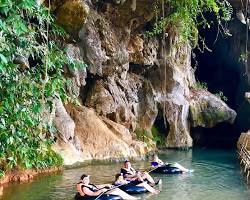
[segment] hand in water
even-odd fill
[[[160,190],[158,189],[156,190],[155,190],[154,194],[159,194],[160,192]]]

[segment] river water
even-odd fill
[[[147,194],[139,195],[140,199],[161,200],[250,200],[250,185],[247,185],[245,178],[242,174],[238,163],[237,156],[234,150],[195,149],[187,151],[179,151],[169,150],[159,155],[162,160],[170,162],[178,162],[187,168],[194,169],[193,174],[166,175],[152,174],[156,178],[161,178],[163,183],[159,188],[162,192],[158,195],[153,195]],[[3,196],[0,199],[9,200],[72,200],[75,193],[75,186],[83,172],[91,175],[91,179],[93,183],[107,183],[114,179],[114,174],[118,172],[123,163],[108,163],[97,163],[85,166],[75,169],[69,169],[51,176],[46,176],[40,177],[30,183],[14,184],[4,188]],[[146,169],[150,164],[146,161],[131,162],[133,166],[138,169]]]

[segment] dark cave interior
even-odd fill
[[[215,24],[209,29],[203,29],[199,30],[202,38],[205,38],[205,44],[211,51],[206,50],[202,52],[197,48],[193,50],[194,55],[192,59],[192,66],[196,67],[195,75],[198,82],[206,83],[209,91],[214,94],[218,93],[221,91],[227,99],[226,103],[227,103],[229,107],[233,109],[238,113],[234,124],[225,123],[221,123],[212,128],[207,128],[197,127],[191,129],[191,135],[194,141],[194,145],[210,147],[233,148],[236,146],[236,142],[241,132],[249,130],[250,118],[250,104],[245,100],[244,95],[246,91],[249,91],[249,86],[247,82],[247,77],[244,70],[244,65],[240,62],[241,48],[244,48],[245,34],[245,25],[240,23],[236,18],[229,25],[229,29],[233,36],[225,36],[218,33],[217,25]]]

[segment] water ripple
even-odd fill
[[[210,150],[195,150],[186,152],[176,151],[168,151],[159,156],[160,158],[166,161],[178,161],[185,167],[196,170],[191,174],[169,175],[164,175],[154,174],[154,178],[161,178],[164,183],[160,186],[161,192],[159,195],[152,195],[146,194],[139,196],[143,199],[158,200],[233,200],[250,200],[250,187],[246,184],[243,176],[241,175],[239,166],[236,159],[236,155],[235,152]],[[0,198],[0,199],[8,200],[70,200],[74,197],[76,185],[82,173],[86,173],[91,175],[91,180],[95,183],[109,183],[113,181],[114,175],[119,171],[122,166],[122,163],[105,163],[86,166],[76,169],[70,169],[58,174],[48,177],[42,177],[30,183],[14,185],[4,190],[4,196]],[[146,169],[150,164],[144,161],[133,163],[134,167],[138,169]]]

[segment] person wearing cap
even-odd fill
[[[138,199],[134,197],[117,188],[112,189],[112,185],[108,184],[104,185],[95,185],[90,183],[90,177],[89,175],[83,174],[80,179],[81,179],[79,183],[77,183],[77,190],[78,194],[82,197],[84,197],[87,199],[93,199],[93,197],[97,197],[103,193],[116,195],[120,196],[123,199],[135,200]]]
[[[130,181],[131,181],[136,185],[146,180],[151,184],[153,185],[157,184],[154,180],[147,172],[143,172],[137,171],[136,170],[132,168],[130,161],[126,160],[124,163],[124,168],[121,168],[121,173],[122,173],[125,180]]]
[[[122,173],[118,174],[115,175],[115,180],[114,185],[117,186],[122,186],[120,187],[124,186],[135,185],[129,181],[125,180]],[[145,188],[148,191],[152,193],[157,194],[161,191],[159,190],[157,190],[152,187],[144,181],[145,182],[142,182],[136,185],[136,186],[140,186]]]

